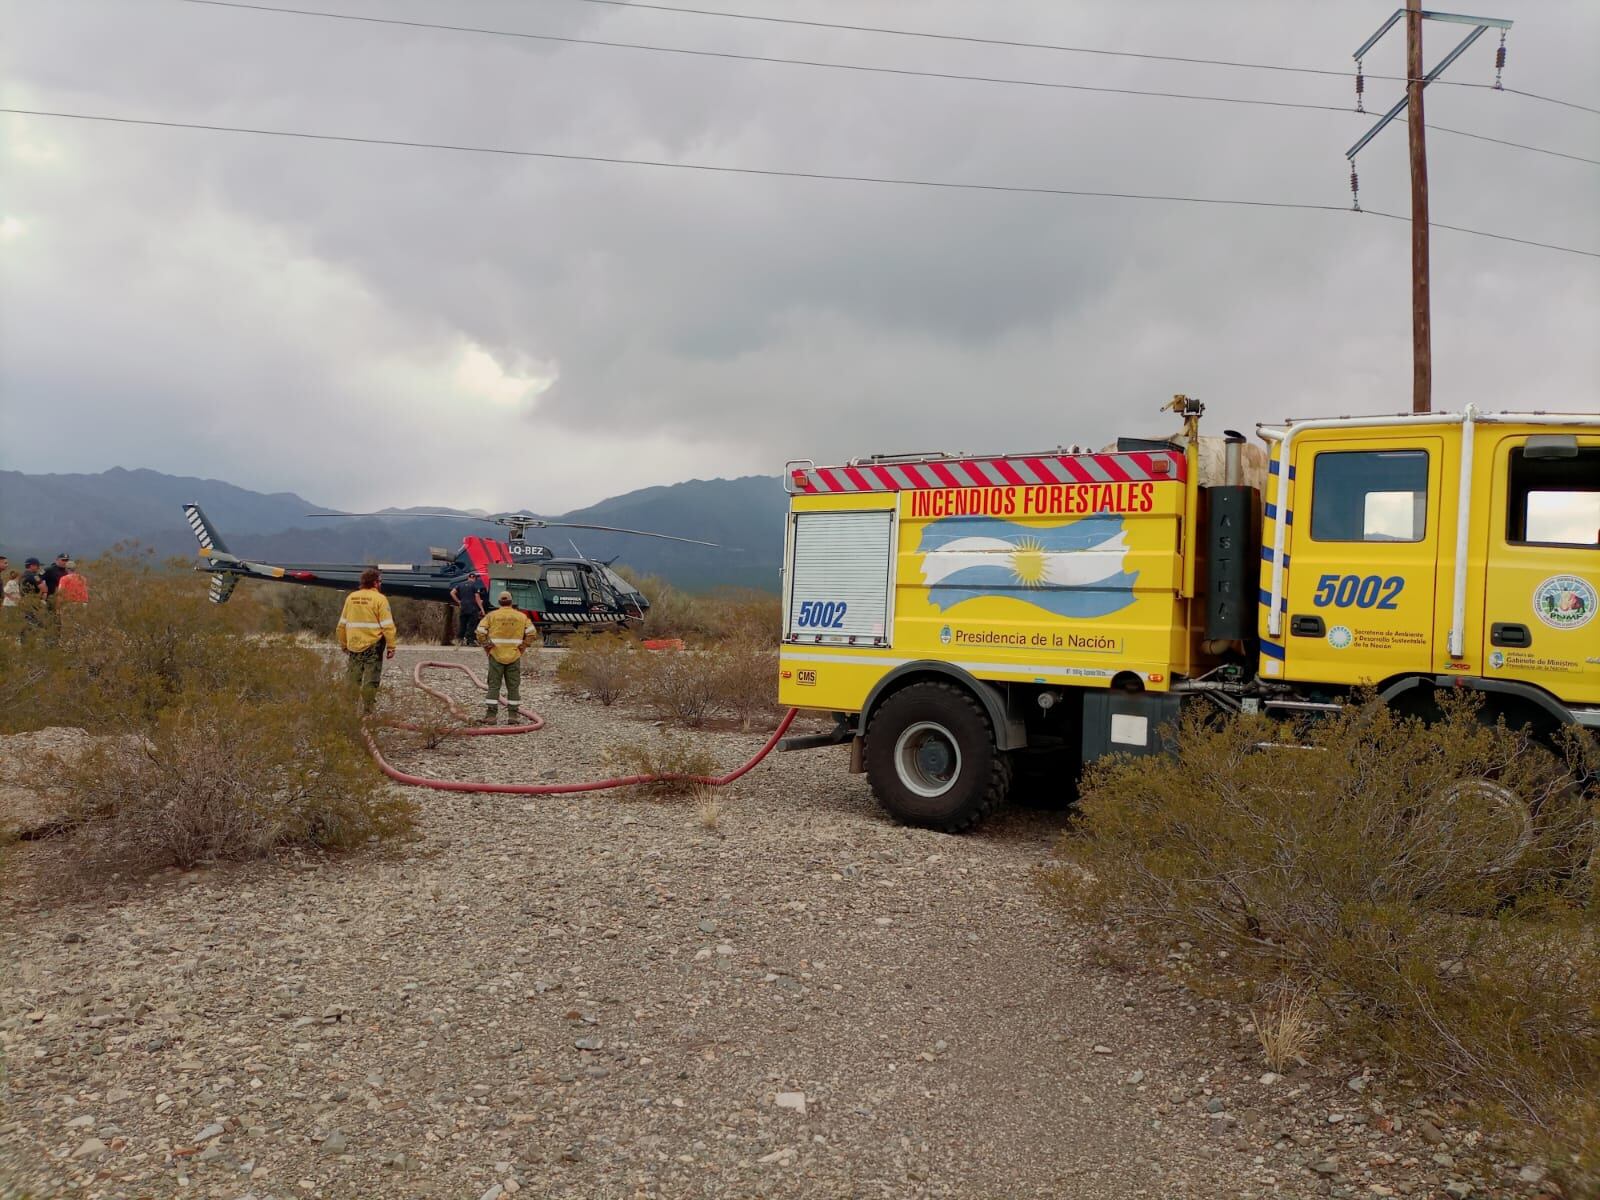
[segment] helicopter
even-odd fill
[[[361,572],[374,564],[382,573],[385,594],[451,603],[451,590],[475,575],[494,596],[509,590],[515,606],[527,614],[549,646],[562,634],[585,630],[621,629],[642,621],[650,606],[648,598],[606,563],[588,558],[574,546],[574,556],[559,556],[547,546],[526,539],[529,530],[567,528],[626,534],[712,547],[717,543],[653,532],[580,522],[549,521],[521,514],[477,515],[433,513],[317,513],[309,516],[336,518],[364,517],[450,519],[496,524],[510,530],[507,540],[472,534],[465,535],[458,551],[429,546],[429,563],[324,564],[255,562],[233,554],[197,503],[183,504],[185,518],[199,543],[197,571],[212,575],[209,597],[212,603],[226,603],[240,579],[248,578],[344,590],[358,588]]]

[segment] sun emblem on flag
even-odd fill
[[[1017,542],[1011,556],[1011,568],[1019,585],[1028,588],[1038,588],[1045,585],[1048,567],[1044,545],[1037,538],[1023,538]]]

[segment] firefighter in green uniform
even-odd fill
[[[338,644],[348,655],[348,679],[353,688],[359,689],[363,712],[371,713],[375,707],[384,661],[394,656],[397,643],[397,633],[387,598],[381,593],[381,573],[375,568],[366,568],[360,576],[360,589],[347,595],[337,627]]]
[[[476,630],[476,642],[486,650],[488,661],[484,724],[493,724],[496,718],[502,681],[506,689],[507,724],[515,723],[520,696],[521,658],[531,643],[535,630],[534,624],[525,613],[514,607],[512,593],[503,590],[499,595],[497,607],[480,621]]]

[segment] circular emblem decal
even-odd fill
[[[952,639],[952,633],[950,627],[947,625],[942,627],[939,633],[939,639],[942,644],[947,645],[951,643]]]
[[[1600,603],[1595,587],[1586,580],[1574,575],[1557,575],[1543,581],[1534,591],[1533,606],[1536,614],[1542,622],[1553,628],[1565,630],[1577,629],[1585,625],[1593,618]]]
[[[1347,627],[1338,625],[1331,628],[1328,634],[1328,642],[1332,648],[1341,650],[1349,647],[1353,642],[1353,632]]]
[[[1490,658],[1490,666],[1494,669],[1499,669],[1503,668],[1505,661],[1505,656],[1502,651],[1496,650],[1491,653]]]

